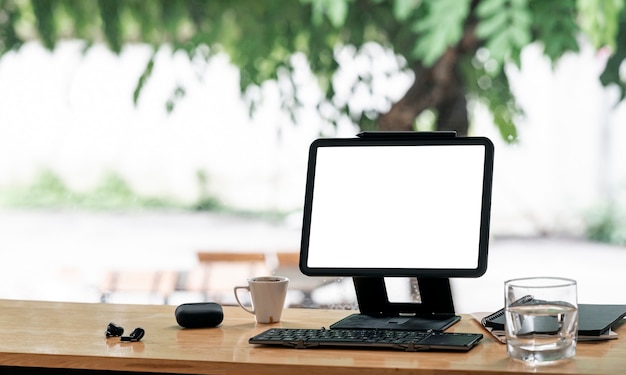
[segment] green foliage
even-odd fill
[[[60,202],[66,203],[72,201],[73,197],[71,193],[59,177],[50,171],[45,170],[41,173],[32,185],[25,188],[16,188],[3,191],[1,195],[2,199],[1,203],[6,206],[11,206],[31,208],[44,207],[57,207]]]
[[[587,215],[586,230],[586,234],[589,239],[602,242],[620,245],[626,245],[626,207],[620,207],[614,204],[600,206],[593,210]]]
[[[616,49],[613,54],[608,60],[604,71],[600,77],[600,79],[603,85],[608,86],[614,84],[620,89],[620,100],[624,100],[626,97],[626,77],[620,75],[620,68],[626,59],[626,10],[623,9],[621,13],[619,32],[617,36]]]
[[[575,0],[553,0],[549,1],[534,1],[529,4],[533,20],[532,27],[535,33],[535,39],[544,45],[544,54],[549,57],[552,62],[556,62],[563,55],[568,52],[578,52],[579,48],[577,37],[581,31],[576,21],[576,9]]]
[[[399,21],[406,21],[416,8],[420,4],[421,0],[394,0],[392,11],[395,18]]]
[[[197,183],[199,188],[200,194],[198,201],[192,208],[198,211],[208,211],[217,209],[222,208],[222,206],[217,198],[213,197],[209,192],[209,178],[205,171],[199,170],[196,174]]]
[[[115,174],[107,174],[95,189],[85,192],[74,191],[66,186],[60,177],[51,171],[45,170],[39,174],[37,179],[30,185],[25,187],[16,187],[2,190],[0,205],[11,207],[28,208],[106,210],[128,210],[152,208],[168,209],[184,208],[183,204],[170,199],[141,196],[134,192],[124,180]]]
[[[21,12],[13,0],[0,0],[0,56],[10,50],[10,49],[19,48],[23,43],[22,39],[17,35],[16,26],[20,21],[21,17]]]
[[[426,66],[431,66],[448,48],[457,44],[463,35],[463,25],[469,13],[470,5],[471,0],[424,0],[424,5],[428,9],[423,16],[415,20],[412,25],[412,30],[419,35],[413,48],[412,55],[419,60]]]
[[[532,41],[531,24],[532,26],[532,16],[529,7],[529,0],[482,0],[476,8],[476,14],[481,19],[476,29],[476,35],[480,38],[485,40],[485,47],[489,51],[491,56],[499,66],[496,72],[498,72],[503,64],[508,61],[512,61],[519,66],[521,50]]]
[[[100,11],[100,17],[102,21],[103,31],[110,46],[113,51],[119,53],[122,47],[122,25],[121,20],[122,6],[123,2],[116,0],[98,0],[98,3]],[[51,1],[49,0],[41,0],[44,1]]]
[[[298,81],[294,81],[292,58],[297,52],[305,55],[325,97],[319,106],[334,106],[336,102],[333,77],[338,68],[334,52],[341,46],[352,45],[358,50],[367,43],[375,42],[394,51],[407,69],[435,66],[445,52],[452,50],[459,54],[469,94],[487,103],[504,137],[515,136],[514,121],[520,112],[511,96],[504,68],[509,61],[519,66],[521,50],[530,43],[542,43],[545,55],[555,64],[565,53],[578,51],[578,38],[585,35],[596,48],[609,48],[613,53],[601,77],[603,85],[617,85],[626,98],[626,82],[619,75],[619,68],[626,57],[626,28],[624,0],[298,0],[241,0],[233,1],[199,0],[0,0],[0,55],[21,46],[25,40],[38,39],[50,49],[63,38],[81,38],[88,46],[104,40],[113,51],[120,52],[126,42],[141,42],[153,46],[155,52],[165,43],[175,52],[183,51],[191,58],[208,60],[217,53],[226,53],[240,70],[241,93],[268,80],[284,80],[283,100],[285,108],[297,110],[300,105]],[[350,109],[340,105],[335,108],[366,126],[372,126],[372,108],[364,108],[361,114],[350,113]],[[155,66],[151,58],[138,81],[132,100],[137,101]],[[185,87],[177,87],[165,104],[169,112],[185,94]],[[478,51],[488,54],[489,60],[476,65],[471,63]],[[372,85],[365,77],[358,77],[359,84]]]
[[[145,196],[137,193],[120,176],[113,173],[106,174],[94,189],[80,192],[70,189],[57,174],[49,170],[42,170],[31,184],[24,186],[7,187],[0,189],[0,207],[27,209],[49,209],[97,211],[135,211],[158,210],[187,210],[203,212],[207,211],[233,214],[249,217],[259,217],[275,220],[282,220],[289,213],[274,211],[257,211],[243,210],[225,206],[220,199],[208,192],[208,178],[204,172],[199,171],[197,177],[200,190],[200,195],[196,201],[191,203],[182,202],[176,199],[164,197]]]
[[[620,13],[624,7],[624,0],[578,0],[577,2],[579,11],[581,28],[589,38],[593,45],[597,48],[607,46],[613,50],[616,46],[616,35],[618,34],[619,18]]]
[[[37,29],[44,45],[50,49],[53,47],[57,38],[57,34],[56,25],[54,17],[54,7],[56,3],[52,1],[42,0],[34,0],[32,3],[34,13],[37,25]]]
[[[498,129],[503,140],[513,144],[517,139],[517,129],[515,125],[516,116],[521,116],[522,112],[511,93],[508,80],[504,72],[498,69],[495,74],[490,66],[490,59],[477,57],[462,65],[464,74],[467,78],[469,95],[478,101],[486,105],[492,113],[494,123]]]
[[[304,4],[311,4],[312,10],[312,18],[313,24],[318,26],[322,24],[325,17],[328,19],[333,27],[338,28],[344,25],[347,17],[349,5],[347,4],[351,1],[345,0],[299,0]]]
[[[140,77],[139,77],[137,85],[133,93],[133,102],[137,105],[139,98],[140,94],[144,86],[151,75],[154,67],[154,61],[156,53],[153,53]]]

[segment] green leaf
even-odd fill
[[[522,48],[532,42],[531,28],[533,19],[528,4],[528,0],[485,0],[485,3],[481,2],[476,12],[480,16],[476,32],[478,37],[485,40],[485,46],[490,52],[490,56],[494,59],[498,66],[496,71],[502,68],[507,60],[520,64],[520,55]]]
[[[488,38],[492,35],[497,33],[504,29],[508,26],[509,19],[508,15],[504,12],[499,12],[485,19],[479,23],[476,29],[476,33],[477,37],[482,38]]]
[[[347,17],[348,11],[348,7],[347,0],[334,0],[329,2],[328,7],[327,14],[330,21],[333,26],[337,28],[343,26]]]
[[[605,86],[616,85],[620,91],[620,102],[626,98],[626,77],[624,77],[620,74],[620,70],[626,59],[626,10],[622,10],[619,26],[619,31],[616,40],[616,49],[613,54],[608,60],[604,70],[601,75],[600,78],[601,83]]]
[[[497,110],[491,112],[494,116],[493,120],[498,129],[503,140],[507,141],[509,143],[513,143],[517,141],[518,136],[517,129],[513,121],[511,120],[506,112],[500,109],[495,109]]]
[[[45,47],[49,49],[53,49],[55,45],[57,34],[56,26],[54,18],[54,7],[56,2],[53,0],[32,0],[33,11],[36,19],[38,33]]]
[[[577,52],[579,49],[577,37],[580,30],[576,22],[576,7],[575,0],[554,0],[550,1],[533,1],[530,8],[533,22],[532,27],[535,32],[536,40],[542,43],[544,47],[544,54],[550,58],[553,63],[557,61],[561,56],[567,52]]]
[[[487,72],[484,66],[477,66],[469,59],[463,61],[460,66],[460,71],[464,78],[468,97],[472,98],[485,105],[489,110],[493,117],[493,121],[501,135],[503,140],[509,143],[514,143],[517,139],[517,129],[515,123],[516,118],[522,114],[522,110],[517,104],[511,90],[507,76],[503,69],[497,70],[495,73]]]
[[[0,13],[2,13],[5,18],[5,22],[0,22],[0,57],[5,53],[12,49],[17,49],[23,44],[23,40],[18,35],[16,29],[18,23],[21,17],[21,13],[20,8],[16,6],[11,2],[0,3]]]
[[[426,5],[428,10],[424,17],[416,20],[412,26],[412,31],[418,34],[417,40],[412,52],[413,56],[422,61],[425,66],[430,66],[444,53],[447,48],[456,44],[461,39],[466,18],[469,14],[470,4],[469,0],[429,0],[423,4]]]
[[[521,47],[525,46],[531,42],[531,36],[527,29],[525,28],[512,27],[510,30],[509,36],[511,44],[515,47],[521,48]]]
[[[393,3],[393,14],[396,19],[400,21],[406,21],[412,13],[420,4],[420,0],[395,0]]]
[[[624,0],[577,0],[577,6],[580,17],[580,22],[581,28],[589,37],[593,45],[597,48],[604,46],[608,46],[612,48],[616,48],[615,39],[618,32],[619,17],[620,13],[624,7]]]
[[[485,18],[498,13],[506,4],[506,0],[484,0],[480,1],[477,7],[476,12],[477,15],[482,18]]]
[[[487,49],[490,51],[490,56],[495,59],[499,64],[503,63],[506,57],[507,53],[510,49],[509,39],[507,33],[503,32],[497,34],[489,39],[486,45]]]
[[[98,0],[100,11],[100,16],[103,23],[104,33],[111,49],[118,54],[121,51],[122,43],[122,34],[120,16],[121,2],[117,0]]]
[[[347,4],[353,0],[299,0],[305,4],[311,4],[312,8],[312,16],[313,24],[318,26],[322,25],[324,17],[327,17],[333,27],[338,28],[344,25],[347,17],[349,8]]]
[[[156,50],[152,55],[140,77],[133,93],[133,102],[136,106],[138,104],[138,100],[142,90],[146,82],[152,74],[153,69],[156,55]]]

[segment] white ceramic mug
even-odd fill
[[[255,277],[248,279],[248,286],[238,286],[234,287],[234,291],[235,297],[239,305],[246,311],[254,315],[257,323],[276,323],[280,321],[285,301],[289,279],[281,276],[263,276],[261,277]],[[247,290],[251,297],[252,306],[248,307],[239,299],[238,290]]]

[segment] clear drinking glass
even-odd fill
[[[553,277],[535,277],[510,280],[505,282],[505,327],[507,343],[507,350],[510,357],[531,365],[551,364],[573,357],[576,351],[578,320],[577,285],[575,280]]]

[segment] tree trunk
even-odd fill
[[[437,107],[438,116],[436,126],[437,124],[437,130],[444,131],[456,131],[458,136],[465,136],[468,134],[469,124],[467,106],[467,102],[465,94],[462,90],[457,90],[453,97],[447,100],[442,101]]]
[[[463,37],[457,46],[449,48],[431,67],[427,68],[419,64],[413,68],[415,75],[415,80],[403,98],[394,104],[389,111],[379,117],[378,122],[380,130],[390,130],[409,131],[414,130],[414,123],[417,116],[425,110],[431,108],[437,111],[436,130],[455,130],[460,137],[468,134],[469,123],[466,98],[463,80],[459,71],[459,61],[462,55],[474,55],[478,44],[475,34],[476,21],[472,20],[466,25]]]
[[[454,130],[461,136],[467,134],[469,125],[465,94],[460,77],[456,70],[458,55],[455,49],[450,48],[431,68],[425,68],[421,65],[414,68],[415,80],[403,98],[393,104],[390,110],[378,118],[380,130],[390,131],[394,130],[407,131],[414,130],[414,123],[417,116],[425,110],[431,108],[436,110],[438,114],[437,123],[437,130]]]

